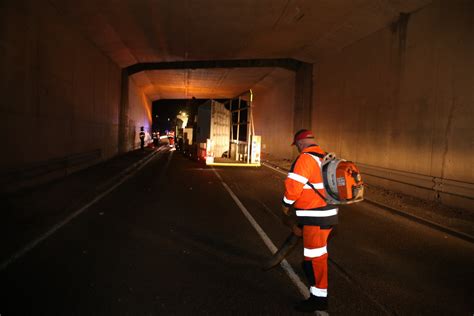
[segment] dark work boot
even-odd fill
[[[327,298],[325,297],[317,297],[313,295],[309,295],[311,296],[306,300],[301,302],[295,306],[295,310],[301,312],[305,312],[309,313],[317,311],[326,311],[328,307]]]

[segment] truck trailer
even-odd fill
[[[260,136],[252,135],[252,122],[249,109],[250,109],[249,102],[245,103],[239,97],[222,103],[215,100],[210,100],[199,106],[196,120],[195,137],[194,136],[198,159],[205,160],[207,165],[253,166],[260,166]],[[252,140],[249,148],[249,143],[248,138]],[[245,110],[245,115],[240,114]]]

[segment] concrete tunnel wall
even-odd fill
[[[152,107],[152,103],[149,98],[145,95],[144,91],[136,85],[132,76],[129,79],[129,91],[128,95],[129,105],[129,120],[128,124],[129,128],[128,130],[129,134],[127,138],[130,142],[128,144],[127,151],[139,148],[140,146],[140,141],[139,137],[140,127],[143,126],[146,134],[146,142],[151,141],[152,127],[152,116],[151,111]]]
[[[363,39],[328,57],[322,58],[314,65],[312,106],[294,104],[306,100],[299,98],[295,86],[295,75],[280,69],[254,87],[256,132],[263,136],[263,151],[285,158],[295,155],[288,144],[294,131],[306,123],[315,131],[319,143],[326,149],[358,162],[366,170],[367,182],[453,205],[472,208],[473,192],[472,118],[473,110],[474,63],[472,1],[459,0],[454,2],[438,1]],[[0,14],[0,88],[2,99],[0,106],[3,143],[8,152],[0,158],[3,170],[99,149],[103,160],[118,154],[119,136],[123,137],[126,151],[137,147],[139,126],[151,126],[150,102],[131,79],[127,87],[126,128],[121,128],[121,69],[86,39],[49,3],[10,0],[2,3]],[[306,116],[310,116],[310,122],[304,122]]]
[[[398,22],[367,37],[315,64],[312,121],[313,129],[321,145],[327,150],[359,163],[365,172],[367,182],[427,199],[436,200],[449,205],[473,210],[474,154],[473,150],[474,74],[474,32],[473,23],[474,1],[436,1],[424,9],[403,17]]]
[[[60,159],[75,154],[81,154],[100,149],[102,159],[108,159],[118,153],[118,142],[121,87],[121,69],[67,22],[54,7],[45,2],[10,0],[2,3],[0,14],[0,90],[2,97],[0,103],[1,134],[4,153],[0,158],[2,172],[18,169],[35,164],[47,163],[52,159]],[[151,108],[150,102],[143,98],[143,93],[132,84],[130,88],[131,98],[129,112],[131,125],[150,125],[151,119],[145,107]],[[132,132],[129,136],[131,144],[136,141]]]
[[[253,115],[256,135],[262,136],[262,157],[264,160],[266,155],[272,155],[273,157],[291,159],[293,154],[293,149],[290,145],[292,141],[295,93],[295,73],[287,70],[276,68],[271,74],[255,85],[252,89],[254,93],[253,108]]]

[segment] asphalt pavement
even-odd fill
[[[261,265],[271,254],[261,232],[275,245],[280,245],[288,235],[288,229],[280,223],[279,214],[284,175],[267,168],[210,168],[163,147],[158,151],[136,152],[109,167],[104,166],[76,175],[76,180],[67,179],[33,190],[2,198],[7,209],[2,216],[2,229],[0,283],[0,315],[294,315],[292,304],[304,298],[300,287],[305,281],[301,271],[302,248],[296,250],[287,258],[291,271],[279,267],[267,272],[262,272]],[[329,240],[330,315],[471,315],[474,311],[474,245],[468,242],[387,212],[367,202],[341,208],[340,222]]]

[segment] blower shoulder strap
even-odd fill
[[[315,192],[325,201],[327,202],[327,200],[313,185],[308,181],[306,184],[310,186],[314,191]]]
[[[327,155],[325,154],[327,153],[323,154],[316,152],[306,152],[304,153],[309,154],[317,157],[322,159]]]
[[[327,199],[311,184],[309,180],[306,184],[310,186],[323,200],[327,202]],[[306,152],[304,153],[309,154],[317,157],[321,159],[322,159],[327,155],[325,154],[327,153],[323,154],[316,152]]]

